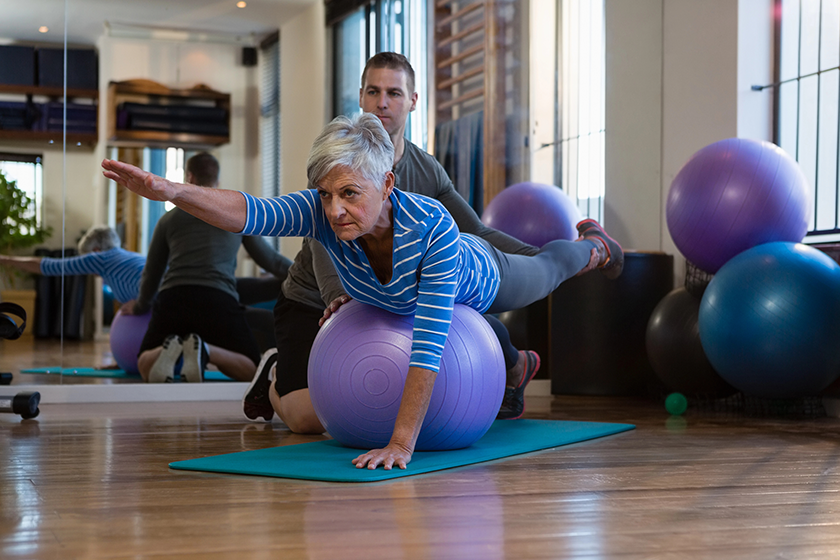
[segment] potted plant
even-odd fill
[[[17,186],[16,181],[10,180],[0,170],[0,253],[7,254],[13,254],[43,242],[53,233],[51,228],[43,228],[38,225],[31,198]],[[16,277],[19,273],[10,269],[2,268],[2,275],[4,289],[0,294],[0,300],[14,302],[24,307],[28,316],[34,317],[35,290],[14,290]]]

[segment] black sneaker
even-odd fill
[[[580,235],[585,239],[597,238],[603,245],[605,261],[598,267],[608,279],[614,279],[621,275],[623,270],[624,258],[624,253],[619,243],[610,237],[603,228],[597,221],[591,219],[587,219],[578,223],[576,227]]]
[[[516,387],[505,387],[505,390],[502,404],[496,418],[500,420],[517,419],[521,418],[524,412],[524,394],[527,384],[531,381],[538,371],[540,367],[540,358],[537,352],[530,351],[520,351],[525,357],[525,369],[520,384]]]
[[[204,374],[209,356],[204,344],[200,336],[196,334],[191,333],[184,342],[183,357],[184,357],[183,364],[181,371],[181,377],[184,382],[195,383],[203,382],[204,378]]]
[[[248,420],[257,421],[261,418],[266,422],[271,422],[275,413],[269,397],[272,378],[272,371],[277,362],[277,348],[270,348],[263,355],[254,377],[242,399],[243,413]]]
[[[148,383],[170,383],[174,382],[174,370],[183,350],[182,341],[179,336],[174,334],[169,336],[163,341],[161,352],[150,371]]]

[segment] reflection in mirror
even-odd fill
[[[62,0],[43,0],[15,10],[6,10],[0,24],[0,179],[3,221],[0,232],[0,252],[3,256],[1,300],[21,304],[26,312],[26,326],[23,337],[14,341],[2,341],[2,372],[14,372],[14,383],[50,382],[61,383],[61,375],[23,377],[20,370],[36,367],[49,367],[52,372],[60,372],[63,362],[63,342],[68,333],[65,319],[68,302],[61,267],[50,268],[49,275],[40,274],[46,259],[55,258],[60,264],[68,239],[84,226],[84,220],[72,213],[68,216],[65,205],[67,168],[89,158],[96,141],[96,107],[97,85],[95,80],[66,91],[68,95],[88,96],[88,102],[79,110],[85,113],[86,122],[73,113],[65,115],[66,2]],[[68,334],[80,337],[81,320]],[[69,125],[71,120],[78,121],[78,126]]]
[[[265,0],[208,4],[202,0],[133,2],[90,0],[33,0],[0,22],[0,47],[27,47],[32,58],[25,84],[6,84],[5,65],[0,63],[0,151],[33,197],[32,210],[40,224],[53,230],[42,243],[18,251],[21,255],[58,258],[57,276],[35,275],[20,281],[34,295],[28,330],[30,341],[16,346],[18,364],[9,359],[11,344],[4,344],[0,370],[15,372],[15,383],[86,383],[109,384],[139,381],[135,375],[124,379],[89,370],[114,363],[111,326],[126,292],[96,274],[78,275],[68,260],[83,234],[93,226],[108,226],[117,232],[123,249],[145,257],[157,221],[168,209],[162,204],[138,199],[103,178],[98,164],[104,157],[121,159],[176,180],[184,180],[184,162],[198,151],[209,151],[221,162],[220,186],[260,194],[279,195],[284,176],[291,176],[292,191],[304,184],[304,169],[280,173],[280,30],[285,24],[297,45],[318,45],[298,55],[289,67],[294,72],[324,67],[323,7],[314,0]],[[237,276],[251,277],[263,272],[242,252],[237,265]],[[26,131],[11,131],[5,102],[17,101],[23,109],[17,125]],[[323,93],[309,97],[320,101],[311,124],[289,130],[320,129]],[[50,67],[59,71],[46,76],[56,82],[48,87],[38,81]],[[21,369],[49,368],[50,374],[19,374]],[[66,374],[87,370],[97,378]],[[296,241],[286,251],[294,256]]]

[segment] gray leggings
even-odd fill
[[[598,248],[595,243],[588,240],[576,241],[558,240],[552,241],[543,246],[537,255],[531,256],[503,253],[485,241],[479,238],[497,262],[500,274],[500,286],[499,291],[493,303],[486,313],[498,313],[522,308],[549,295],[563,282],[572,277],[585,267],[589,261],[592,248]]]

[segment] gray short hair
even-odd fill
[[[326,126],[314,142],[307,164],[307,177],[311,186],[315,186],[336,166],[346,166],[376,184],[378,188],[382,187],[387,172],[391,171],[394,161],[394,148],[389,136],[378,117],[367,113],[361,113],[350,117],[342,116],[337,117]]]
[[[81,255],[95,251],[106,251],[115,248],[121,247],[121,241],[116,231],[109,227],[105,226],[90,227],[78,243],[78,250]]]

